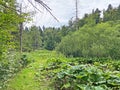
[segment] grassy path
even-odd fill
[[[35,78],[35,74],[36,76],[37,71],[41,66],[45,64],[48,58],[56,57],[55,53],[54,52],[44,51],[38,51],[30,53],[27,54],[30,60],[34,61],[27,66],[27,67],[22,70],[12,79],[10,81],[6,90],[50,90],[48,86],[47,86],[49,82],[38,82]]]

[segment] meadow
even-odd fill
[[[24,53],[27,57],[27,58],[30,62],[29,64],[20,71],[12,78],[11,78],[7,84],[6,88],[3,89],[5,90],[119,90],[120,88],[120,61],[118,60],[113,60],[109,58],[76,58],[70,57],[72,58],[66,58],[64,55],[56,53],[55,51],[39,50],[41,51],[37,51],[29,53]]]

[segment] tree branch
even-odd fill
[[[56,21],[59,22],[59,20],[55,17],[51,11],[51,8],[46,5],[43,1],[39,0],[34,0],[37,2],[45,8]]]
[[[30,0],[27,1],[36,9],[40,12],[42,13],[42,11],[37,8]]]

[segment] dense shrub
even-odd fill
[[[80,57],[78,56],[87,57],[105,57],[120,58],[120,47],[119,49],[120,45],[120,27],[119,22],[120,24],[119,20],[118,22],[114,23],[116,22],[110,22],[97,24],[96,26],[92,26],[92,28],[89,24],[89,26],[86,25],[74,33],[65,37],[65,39],[64,37],[61,43],[60,43],[56,49],[58,51],[66,55],[67,56]]]
[[[15,75],[16,75],[16,73],[26,66],[27,66],[29,62],[27,56],[25,55],[20,56],[19,54],[10,53],[8,54],[7,55],[5,59],[4,57],[4,60],[0,62],[0,89],[6,86],[6,84],[9,80],[9,79]]]

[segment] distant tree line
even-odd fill
[[[119,24],[120,16],[120,4],[117,8],[113,8],[111,4],[110,4],[107,9],[108,10],[103,10],[103,15],[101,18],[101,12],[98,8],[94,10],[93,9],[91,14],[85,14],[83,18],[78,20],[78,21],[73,20],[69,20],[68,25],[69,26],[63,26],[59,28],[57,28],[51,27],[47,28],[43,26],[43,28],[35,26],[33,26],[29,28],[26,27],[23,33],[23,50],[25,51],[29,51],[41,49],[53,50],[55,49],[60,52],[65,54],[67,56],[73,56],[75,57],[82,56],[103,57],[111,57],[116,58],[114,57],[119,57],[120,38]]]
[[[77,25],[78,29],[74,33],[70,34],[63,38],[61,42],[57,47],[56,49],[60,52],[66,55],[66,56],[79,57],[110,57],[115,59],[120,58],[120,38],[120,4],[117,8],[113,8],[111,4],[110,4],[107,9],[103,11],[103,17],[99,16],[101,15],[101,11],[99,9],[93,10],[91,14],[85,14],[85,16],[76,23],[74,24],[73,22],[73,26],[76,27]]]

